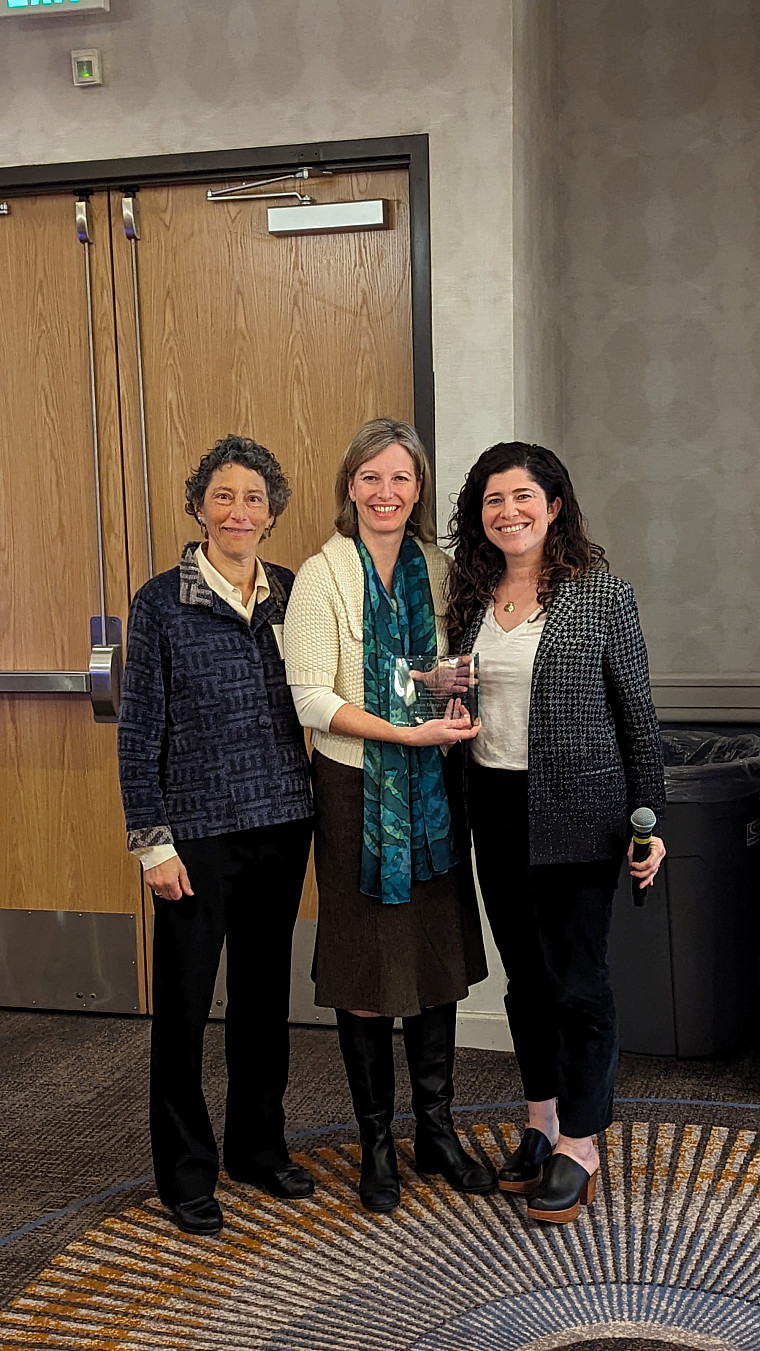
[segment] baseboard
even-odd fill
[[[316,1006],[314,1002],[314,985],[311,979],[311,968],[316,932],[316,920],[299,918],[296,924],[294,933],[291,978],[290,1023],[320,1026],[334,1026],[336,1021],[334,1010]]]
[[[459,1010],[457,1021],[457,1045],[466,1048],[500,1051],[513,1051],[513,1046],[506,1020],[504,1015]]]
[[[760,673],[715,674],[683,673],[654,674],[650,677],[654,705],[662,723],[757,723],[760,719]]]

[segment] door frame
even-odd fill
[[[161,155],[113,160],[24,165],[0,167],[0,200],[7,198],[12,212],[12,198],[69,193],[79,199],[110,190],[129,195],[138,194],[141,187],[205,183],[291,172],[302,167],[328,168],[345,172],[404,168],[408,172],[410,225],[410,270],[412,313],[412,363],[415,423],[428,453],[434,487],[435,483],[435,440],[430,231],[429,154],[427,133],[407,136]],[[310,1001],[298,999],[291,1010],[293,1022],[332,1022],[332,1014],[309,1007]],[[311,932],[300,945],[296,937],[296,967],[293,988],[298,989],[298,974],[308,973],[312,940]],[[150,970],[150,942],[146,942],[146,951]],[[314,921],[303,921],[313,929]]]
[[[410,240],[414,406],[415,424],[428,453],[435,487],[435,436],[430,231],[429,146],[427,133],[404,136],[172,154],[101,161],[24,165],[0,168],[0,194],[7,197],[69,191],[81,197],[101,190],[116,189],[130,196],[142,186],[206,182],[221,178],[237,178],[269,172],[284,173],[293,169],[313,166],[346,171],[406,167],[409,173]]]

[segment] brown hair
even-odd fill
[[[341,459],[336,476],[335,491],[336,512],[335,521],[336,529],[344,536],[355,538],[358,534],[358,518],[355,504],[349,496],[349,485],[362,465],[392,445],[399,444],[408,452],[413,462],[416,479],[420,486],[419,497],[412,510],[406,527],[424,542],[435,542],[437,538],[433,512],[433,497],[429,463],[423,446],[415,429],[409,424],[382,416],[365,423],[356,434]]]
[[[482,522],[482,507],[487,482],[491,476],[515,468],[523,468],[543,491],[548,504],[559,498],[562,504],[558,514],[549,525],[544,545],[544,557],[538,585],[538,600],[544,611],[548,608],[561,581],[575,578],[592,569],[610,570],[602,547],[590,541],[567,469],[553,452],[541,446],[515,442],[496,444],[483,453],[469,471],[449,523],[450,541],[454,548],[454,565],[449,586],[449,631],[452,648],[461,638],[477,611],[492,600],[495,587],[505,568],[504,554],[485,537]]]

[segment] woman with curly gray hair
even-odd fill
[[[290,1199],[311,1195],[313,1179],[290,1160],[284,1137],[283,1097],[288,1077],[288,1026],[291,944],[311,840],[312,809],[304,739],[285,677],[281,635],[293,573],[259,558],[259,547],[286,506],[291,491],[275,457],[254,441],[230,434],[204,456],[186,484],[186,510],[198,521],[205,540],[185,545],[179,566],[153,578],[137,592],[132,605],[119,732],[119,764],[129,850],[139,857],[155,899],[150,1110],[151,1139],[158,1193],[181,1229],[193,1234],[210,1235],[222,1228],[222,1213],[214,1195],[220,1161],[202,1089],[203,1038],[223,942],[227,942],[227,1005],[225,1035],[228,1082],[223,1158],[229,1176]]]

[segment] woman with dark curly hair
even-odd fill
[[[479,653],[481,732],[469,745],[467,796],[479,881],[492,930],[508,979],[506,1007],[528,1107],[528,1128],[498,1177],[502,1190],[529,1195],[529,1217],[559,1223],[577,1218],[580,1203],[593,1201],[599,1158],[592,1137],[610,1125],[617,1052],[616,1018],[605,962],[612,901],[630,832],[628,815],[639,806],[662,809],[664,788],[659,731],[650,693],[646,653],[631,585],[610,574],[603,549],[589,540],[568,473],[554,453],[540,446],[516,442],[491,446],[471,468],[451,520],[455,567],[450,587],[449,620],[451,651]],[[665,851],[661,839],[654,838],[648,859],[629,868],[640,886],[651,886]]]
[[[222,1213],[214,1194],[219,1168],[218,1153],[202,1089],[203,1039],[223,943],[227,939],[227,1001],[225,1035],[228,1082],[223,1158],[229,1176],[291,1199],[312,1194],[313,1179],[290,1160],[284,1137],[283,1097],[288,1077],[291,943],[311,841],[312,807],[303,735],[285,677],[281,636],[293,572],[259,559],[259,547],[286,506],[291,491],[276,459],[262,445],[230,434],[204,456],[186,484],[186,510],[199,524],[205,540],[185,545],[179,566],[151,579],[137,593],[132,603],[119,732],[119,763],[129,849],[140,858],[155,899],[150,1106],[151,1139],[158,1193],[181,1229],[194,1234],[215,1234],[222,1226]]]

